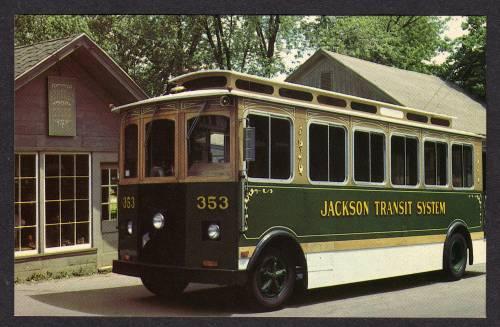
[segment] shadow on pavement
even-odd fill
[[[185,293],[174,299],[161,299],[153,295],[140,286],[131,286],[112,288],[38,295],[30,296],[37,301],[64,309],[86,314],[112,316],[230,316],[234,314],[250,314],[259,312],[247,299],[242,289],[235,287],[201,287],[189,287]],[[311,290],[299,295],[295,295],[288,305],[289,309],[312,305],[319,303],[403,290],[425,286],[431,284],[446,282],[440,272],[430,272],[367,282],[363,282]],[[480,276],[486,274],[482,272],[467,272],[464,279]]]

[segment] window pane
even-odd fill
[[[74,224],[67,224],[61,226],[61,246],[70,246],[75,244],[75,228]]]
[[[336,127],[329,127],[329,148],[330,146],[329,155],[330,175],[329,179],[333,182],[341,182],[345,181],[346,175],[346,171],[345,166],[346,162],[345,151],[346,142],[345,138],[346,136],[346,132],[344,128]]]
[[[249,115],[249,126],[255,127],[256,141],[255,153],[256,159],[255,161],[249,162],[248,174],[250,177],[261,178],[269,178],[269,117],[254,115]]]
[[[15,202],[19,202],[20,200],[20,196],[19,192],[21,180],[16,178],[14,181],[15,185]]]
[[[20,229],[21,245],[21,250],[32,250],[36,248],[36,227],[32,227],[28,228],[24,228]]]
[[[459,145],[455,144],[453,145],[452,146],[452,182],[454,187],[463,187],[463,178],[462,173],[463,175],[462,158],[462,145]]]
[[[354,134],[354,161],[355,181],[370,181],[369,148],[370,144],[370,138],[369,133],[365,132],[356,131]]]
[[[89,181],[88,177],[77,177],[76,180],[76,199],[88,199],[89,197]]]
[[[110,181],[109,180],[109,169],[101,169],[101,185],[109,185]]]
[[[405,185],[405,138],[398,136],[391,136],[391,178],[393,185]]]
[[[74,209],[75,211],[74,205],[74,201],[62,201],[61,204],[61,222],[65,223],[66,222],[74,222],[75,218],[75,214]]]
[[[441,143],[437,143],[437,150],[436,148],[437,156],[437,184],[440,185],[446,185],[447,183],[447,144]]]
[[[74,177],[62,177],[61,180],[61,199],[74,199],[75,197],[75,184]]]
[[[45,205],[45,215],[46,215],[45,219],[47,224],[59,223],[60,221],[59,217],[60,215],[60,202],[47,202]]]
[[[463,161],[464,173],[464,187],[472,187],[473,185],[473,154],[472,147],[470,146],[464,145],[463,150],[463,157],[464,163]]]
[[[384,173],[384,159],[385,147],[384,143],[385,137],[384,135],[380,134],[371,133],[371,182],[383,182],[385,174]]]
[[[74,176],[74,155],[61,155],[61,176]]]
[[[53,225],[51,226],[46,226],[46,245],[48,248],[53,247],[59,247],[60,245],[60,226],[62,225]]]
[[[216,115],[208,115],[188,120],[188,132],[190,135],[188,142],[188,175],[193,176],[226,176],[230,174],[229,157],[229,118],[224,116]]]
[[[155,120],[146,124],[146,130],[147,142],[145,158],[146,162],[146,177],[157,177],[170,176],[174,175],[174,163],[175,141],[175,123],[171,120],[161,119],[163,120]]]
[[[58,200],[60,196],[59,191],[59,178],[46,178],[45,181],[45,196],[46,200]]]
[[[118,183],[118,169],[110,169],[111,181],[110,180],[111,185],[117,185]]]
[[[36,201],[36,179],[28,178],[30,179],[22,179],[20,180],[21,186],[21,201],[23,202],[32,201]]]
[[[77,224],[76,225],[76,243],[79,244],[85,244],[89,243],[89,223],[79,223]]]
[[[89,155],[76,155],[76,176],[89,176]]]
[[[21,217],[20,223],[24,226],[35,226],[36,224],[36,203],[32,203],[28,204],[22,204],[20,205],[21,209],[21,214],[20,219]]]
[[[109,187],[106,186],[101,188],[101,202],[103,203],[107,203],[109,198]]]
[[[18,205],[14,205],[15,211],[14,222],[14,226],[17,227],[21,226],[22,224],[22,222],[20,210],[21,205],[17,204]]]
[[[137,177],[137,173],[138,141],[138,127],[134,124],[130,124],[125,129],[124,155],[125,158],[124,163],[124,178],[133,178]]]
[[[271,118],[271,179],[288,179],[291,175],[291,143],[290,123],[288,120],[284,119]]]
[[[417,185],[419,180],[418,175],[418,140],[413,138],[406,138],[406,185]]]
[[[59,176],[59,156],[57,155],[46,155],[45,158],[45,175],[48,176]]]
[[[436,185],[436,142],[424,142],[424,156],[425,180],[425,184],[430,185]]]
[[[89,201],[87,200],[76,200],[76,221],[88,221],[90,220],[89,215]]]
[[[309,128],[309,171],[311,180],[316,181],[328,181],[328,126],[325,125],[311,124]]]
[[[36,157],[33,153],[33,155],[21,155],[21,177],[36,177]]]

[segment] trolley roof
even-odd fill
[[[392,104],[301,85],[285,82],[227,70],[206,70],[186,74],[173,78],[169,82],[185,88],[182,92],[160,96],[116,107],[111,110],[116,113],[121,113],[139,107],[152,107],[167,102],[183,99],[204,97],[211,96],[232,95],[312,109],[364,118],[379,120],[400,124],[470,136],[485,138],[485,135],[477,134],[452,128],[453,119],[457,117]]]

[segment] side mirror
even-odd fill
[[[249,161],[255,161],[255,127],[245,127],[244,130],[244,160],[248,162]]]

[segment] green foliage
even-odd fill
[[[15,18],[15,45],[22,45],[85,32],[100,46],[150,95],[160,95],[164,90],[164,86],[171,77],[201,69],[228,69],[268,77],[290,72],[304,55],[312,53],[321,47],[336,52],[390,66],[427,73],[437,73],[476,94],[484,97],[484,55],[485,17],[469,17],[465,27],[470,33],[453,43],[441,36],[446,24],[446,19],[436,17],[400,16],[279,16],[275,15],[261,16],[210,16],[126,15],[70,16],[22,15]],[[447,62],[440,67],[431,64],[431,59],[444,50],[452,53]]]
[[[347,17],[323,16],[315,20],[304,22],[305,38],[308,46],[314,49],[320,48],[374,62],[399,68],[427,73],[430,69],[428,62],[440,51],[446,48],[447,41],[441,37],[446,21],[437,17],[399,16],[351,16]]]
[[[453,50],[451,54],[447,59],[438,72],[442,77],[455,83],[481,100],[485,100],[485,84],[486,64],[485,59],[486,37],[486,16],[470,16],[462,25],[462,29],[468,33],[453,41]]]

